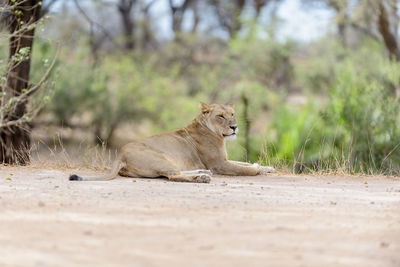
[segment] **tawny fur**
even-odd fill
[[[70,176],[70,180],[108,180],[113,179],[119,174],[123,176],[136,177],[166,177],[170,180],[184,182],[198,182],[209,183],[212,173],[227,175],[252,176],[260,174],[264,174],[276,171],[271,167],[265,167],[255,164],[251,164],[243,162],[229,161],[227,155],[225,144],[226,140],[235,139],[237,132],[237,125],[234,112],[234,106],[231,104],[226,105],[216,104],[208,105],[200,103],[201,113],[186,127],[173,131],[150,137],[140,141],[129,143],[122,147],[116,160],[113,165],[112,173],[99,177],[85,178],[75,175]]]

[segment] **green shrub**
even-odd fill
[[[54,96],[44,112],[60,125],[71,125],[77,122],[84,123],[92,135],[107,139],[120,124],[122,120],[137,124],[145,120],[150,121],[149,134],[183,127],[197,115],[199,101],[214,103],[235,102],[240,132],[238,140],[227,145],[230,158],[238,160],[261,161],[270,165],[286,166],[292,169],[301,166],[322,171],[335,171],[394,174],[399,172],[400,152],[399,107],[398,86],[400,79],[400,64],[388,60],[381,46],[375,42],[365,43],[355,49],[346,49],[326,38],[307,47],[296,46],[290,42],[282,43],[269,39],[235,39],[224,45],[215,40],[204,40],[191,36],[176,43],[172,43],[151,54],[137,51],[131,53],[111,52],[99,55],[100,60],[94,65],[87,45],[83,41],[75,49],[64,47],[59,60]],[[294,92],[308,96],[307,104],[286,103],[286,98]],[[55,53],[48,45],[38,42],[35,46],[35,52],[40,54],[39,59]],[[250,122],[249,151],[245,151],[245,137],[244,132],[246,119]],[[244,118],[243,95],[249,99],[248,118]],[[43,67],[43,62],[38,61],[33,69],[34,81],[37,70]]]
[[[273,113],[273,121],[268,131],[264,152],[264,159],[271,162],[277,162],[290,167],[305,163],[307,167],[327,171],[335,171],[371,173],[398,174],[400,170],[400,130],[398,126],[400,122],[400,103],[399,98],[396,94],[396,87],[400,79],[400,66],[395,62],[391,62],[377,49],[373,49],[367,46],[339,61],[333,66],[328,89],[328,99],[319,97],[323,105],[315,105],[318,97],[312,97],[312,102],[304,106],[291,106],[282,103]]]
[[[400,154],[400,141],[399,114],[400,101],[394,92],[391,88],[390,84],[395,85],[400,79],[400,67],[396,64],[387,60],[385,61],[373,61],[376,68],[375,72],[369,72],[364,69],[358,71],[354,63],[347,61],[341,64],[341,72],[338,77],[336,84],[332,88],[330,94],[330,101],[325,113],[326,123],[337,126],[345,135],[340,145],[340,149],[343,150],[350,160],[350,167],[357,171],[371,172],[374,173],[380,171],[386,173],[399,170]]]

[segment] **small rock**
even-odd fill
[[[38,204],[39,207],[44,207],[45,205],[45,203],[41,201],[39,201]]]
[[[380,243],[380,247],[383,248],[387,248],[389,245],[389,243],[383,241]]]
[[[91,236],[93,234],[92,231],[88,230],[83,232],[84,235],[88,235]]]

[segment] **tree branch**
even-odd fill
[[[114,41],[114,39],[108,31],[100,24],[92,20],[83,9],[80,5],[78,1],[79,0],[73,0],[78,10],[82,15],[89,23],[91,26],[91,27],[95,26],[98,27],[109,40],[118,47],[121,48],[121,46]]]

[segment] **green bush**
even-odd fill
[[[398,84],[400,80],[400,65],[388,60],[381,46],[375,42],[367,42],[356,49],[344,48],[328,39],[321,40],[307,47],[296,46],[290,42],[282,43],[269,39],[235,39],[226,44],[219,43],[215,40],[202,40],[192,36],[177,43],[173,42],[152,53],[135,51],[131,53],[111,52],[100,54],[98,62],[94,65],[87,44],[81,42],[76,49],[65,47],[59,59],[54,95],[44,112],[60,125],[84,124],[93,135],[107,140],[122,121],[138,124],[145,120],[151,122],[148,133],[156,133],[185,126],[197,115],[199,101],[214,103],[235,102],[240,132],[238,140],[227,144],[230,159],[260,161],[271,165],[279,165],[295,169],[299,166],[324,171],[335,171],[394,174],[399,172],[400,152],[399,111]],[[47,58],[55,52],[45,44],[37,43],[35,49],[40,58]],[[289,103],[285,100],[294,92],[307,96],[307,104]],[[244,132],[246,119],[250,122],[249,151],[245,151],[245,137]],[[249,99],[248,117],[244,118],[243,95]],[[34,80],[38,69],[43,68],[43,62],[38,61],[33,69]]]
[[[374,61],[375,71],[369,72],[364,69],[358,71],[354,62],[347,61],[341,64],[341,72],[338,77],[336,83],[332,88],[330,94],[330,101],[325,113],[326,122],[336,126],[345,134],[340,147],[350,159],[350,167],[357,171],[371,172],[374,173],[380,171],[386,173],[399,170],[400,154],[400,141],[399,114],[400,101],[391,87],[398,83],[400,79],[400,67],[396,64],[387,60],[382,60]]]
[[[273,121],[268,131],[267,140],[264,153],[270,162],[279,162],[285,165],[294,166],[298,163],[305,163],[307,167],[327,171],[341,170],[347,172],[398,174],[400,170],[400,130],[398,126],[400,122],[399,110],[400,104],[399,98],[396,94],[396,87],[400,79],[400,66],[386,58],[379,49],[372,49],[367,45],[351,55],[347,55],[346,60],[338,60],[332,68],[332,76],[328,85],[328,94],[327,98],[319,96],[319,102],[327,103],[323,105],[314,105],[318,100],[318,96],[311,97],[312,101],[306,105],[292,106],[282,103],[274,112]],[[312,76],[312,72],[307,75]],[[373,66],[370,61],[374,62]]]

